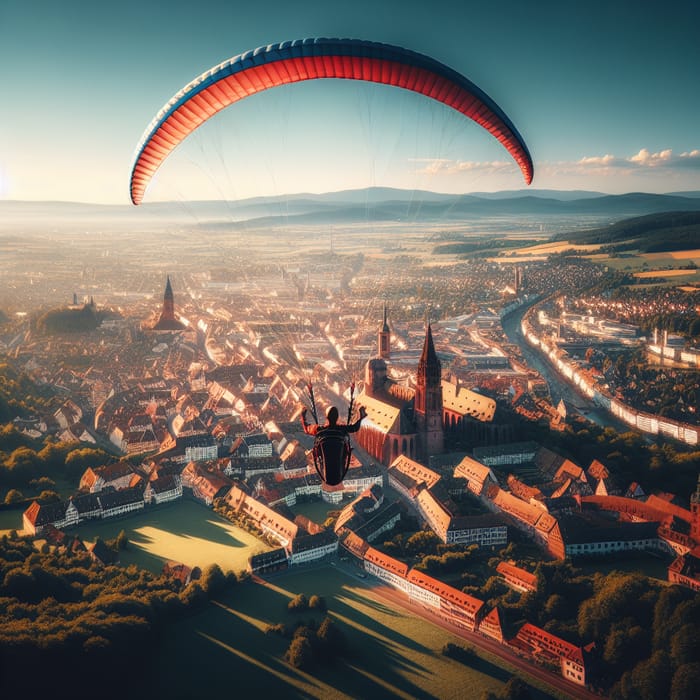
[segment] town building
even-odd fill
[[[515,590],[522,592],[537,592],[537,576],[517,566],[512,562],[501,561],[496,567],[497,573],[501,575],[507,585]]]
[[[480,498],[485,498],[491,486],[498,486],[498,480],[491,468],[475,459],[465,456],[455,468],[453,474],[455,478],[465,479],[467,483],[466,486],[469,492]]]
[[[137,511],[142,510],[145,504],[143,494],[143,489],[138,486],[114,491],[110,490],[106,491],[102,491],[97,495],[102,509],[102,519],[123,515]]]
[[[121,461],[99,467],[86,469],[81,478],[79,485],[79,489],[93,493],[97,493],[107,488],[112,488],[116,490],[127,488],[135,474],[134,469],[130,463],[125,461]]]
[[[166,474],[148,482],[144,490],[143,495],[145,503],[150,504],[158,504],[175,500],[182,497],[183,494],[181,478],[173,474]]]
[[[691,551],[677,556],[668,568],[668,582],[680,585],[695,591],[700,591],[700,546]]]
[[[182,486],[190,489],[193,497],[208,506],[211,506],[216,498],[223,497],[232,486],[232,481],[210,464],[191,461],[182,471]]]
[[[515,637],[509,643],[517,650],[526,652],[537,660],[559,667],[563,677],[572,682],[582,686],[586,686],[586,668],[583,649],[549,632],[530,623],[525,623],[519,630]]]

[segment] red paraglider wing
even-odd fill
[[[402,48],[379,43],[345,39],[307,39],[267,46],[235,57],[211,69],[190,83],[167,103],[148,127],[138,146],[131,173],[130,194],[133,204],[140,204],[150,179],[171,151],[194,130],[213,115],[237,101],[270,88],[299,81],[328,78],[361,80],[395,86],[419,93],[443,103],[468,117],[487,130],[502,143],[519,166],[527,184],[531,183],[534,173],[532,159],[522,138],[510,120],[493,100],[465,77],[431,58]]]

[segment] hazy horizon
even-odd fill
[[[542,197],[548,194],[577,195],[581,198],[638,195],[663,196],[674,196],[694,198],[700,197],[700,189],[652,191],[648,190],[632,190],[621,192],[613,192],[598,190],[570,189],[564,188],[539,188],[535,187],[518,189],[477,190],[466,192],[450,192],[435,190],[404,188],[377,185],[373,186],[335,190],[305,191],[259,194],[237,199],[228,199],[224,197],[150,200],[139,206],[147,208],[150,206],[189,203],[234,203],[261,200],[287,198],[328,197],[338,194],[354,193],[385,190],[406,193],[419,193],[448,198],[467,197],[480,197],[491,200],[496,195],[515,197]],[[132,204],[126,202],[118,203],[93,202],[84,200],[52,199],[22,199],[0,198],[0,205],[4,203],[36,204],[80,205],[110,208],[133,208]]]

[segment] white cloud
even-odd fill
[[[615,156],[608,154],[601,156],[593,156],[585,157],[579,160],[577,164],[584,166],[599,166],[608,167],[614,165],[617,160]]]
[[[563,181],[576,182],[577,187],[587,186],[599,188],[615,187],[629,177],[638,178],[661,178],[666,184],[675,178],[679,183],[684,177],[685,187],[690,186],[687,181],[690,169],[700,174],[700,149],[693,149],[676,154],[670,148],[654,152],[643,147],[635,154],[622,156],[609,153],[602,155],[586,155],[575,161],[539,161],[535,163],[535,178],[536,182],[560,185]],[[431,178],[457,181],[461,175],[481,178],[516,173],[517,166],[511,161],[466,161],[435,157],[411,159],[412,174]],[[585,184],[595,179],[595,184]]]
[[[700,149],[694,149],[693,151],[687,152],[682,153],[679,155],[677,165],[681,167],[700,168]]]
[[[655,153],[651,153],[648,149],[643,148],[635,155],[628,158],[629,162],[648,167],[655,167],[662,165],[670,164],[673,158],[672,150],[668,149]]]
[[[653,153],[649,149],[643,148],[637,153],[628,157],[619,157],[608,154],[604,156],[589,156],[581,158],[576,164],[584,168],[626,168],[631,171],[636,170],[653,168],[700,167],[700,149],[695,149],[689,152],[684,152],[677,155],[673,153],[672,149],[666,149]]]

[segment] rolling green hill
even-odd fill
[[[610,251],[619,252],[627,250],[636,250],[647,253],[699,249],[700,245],[700,211],[691,211],[687,212],[669,212],[626,219],[611,225],[591,230],[558,235],[552,240],[565,240],[575,244],[600,244]]]

